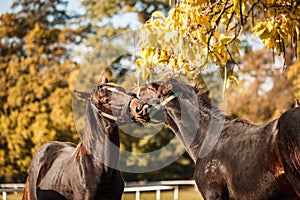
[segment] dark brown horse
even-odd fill
[[[133,94],[149,104],[155,106],[160,112],[151,114],[157,119],[162,119],[162,115],[169,126],[183,144],[196,165],[194,174],[197,185],[204,199],[209,200],[223,200],[227,199],[244,200],[289,200],[300,199],[300,108],[295,108],[287,111],[278,119],[264,125],[259,126],[252,124],[246,120],[240,119],[233,120],[222,114],[209,100],[205,95],[198,95],[194,98],[195,91],[193,87],[170,78],[167,82],[163,82],[151,83],[146,86],[133,90]],[[164,106],[164,110],[159,109]]]
[[[82,138],[82,142],[77,145],[67,142],[49,142],[38,149],[33,158],[29,170],[29,175],[26,182],[26,186],[24,190],[23,199],[33,200],[40,199],[47,199],[90,200],[94,199],[103,200],[120,200],[124,189],[124,182],[117,165],[119,154],[119,136],[117,123],[120,121],[124,122],[133,120],[140,122],[147,120],[147,110],[148,106],[139,100],[125,94],[123,88],[110,84],[101,84],[94,87],[91,92],[74,92],[81,98],[87,101],[85,130]]]

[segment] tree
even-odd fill
[[[0,135],[1,139],[0,148],[0,160],[3,161],[0,165],[0,182],[24,182],[27,175],[27,170],[34,152],[43,144],[51,140],[57,140],[78,141],[71,110],[72,106],[71,95],[73,74],[77,66],[72,62],[70,45],[75,45],[81,41],[82,37],[83,28],[71,29],[66,26],[70,19],[64,8],[66,2],[62,0],[50,1],[23,0],[14,2],[13,7],[17,8],[15,12],[1,15],[0,20],[1,53],[0,60],[0,97],[1,101],[0,112]]]
[[[92,80],[96,83],[103,71],[108,76],[110,81],[120,84],[128,91],[138,82],[138,78],[133,81],[134,71],[131,66],[135,63],[136,57],[134,52],[129,48],[135,36],[134,29],[130,26],[116,26],[113,20],[115,16],[121,16],[129,13],[133,13],[137,15],[137,19],[132,19],[144,23],[149,19],[154,11],[158,9],[165,13],[170,9],[169,0],[163,0],[152,1],[144,0],[134,1],[128,0],[119,0],[115,1],[82,1],[87,11],[86,17],[91,24],[92,30],[88,38],[84,43],[87,47],[92,48],[92,52],[85,56],[84,69],[80,72],[82,77],[90,77],[86,80]],[[139,136],[151,135],[151,128],[147,129],[130,128],[134,133],[128,133],[121,126],[120,133],[121,150],[124,150],[135,153],[145,153],[154,151],[164,147],[174,136],[166,127],[159,133],[154,136],[140,138]],[[151,172],[146,174],[124,173],[125,179],[129,181],[140,179],[157,180],[164,177],[160,177],[152,176],[158,173],[162,174],[166,174],[166,178],[171,179],[178,178],[190,178],[192,175],[191,159],[185,154],[171,165],[159,171]],[[133,166],[139,166],[142,168],[161,160],[167,159],[172,156],[172,151],[166,152],[160,156],[160,158],[150,156],[142,158],[139,163],[121,156],[120,165]],[[186,170],[186,174],[178,172]],[[93,83],[86,83],[87,86]],[[124,34],[116,35],[120,33],[126,33]],[[138,135],[136,137],[130,135]]]
[[[143,77],[146,78],[155,70],[169,70],[179,74],[187,74],[192,73],[192,77],[199,71],[203,70],[209,63],[216,63],[217,66],[223,67],[234,64],[238,65],[241,49],[241,42],[240,38],[241,34],[253,33],[261,39],[264,44],[286,60],[286,48],[288,47],[292,48],[295,56],[300,36],[300,21],[298,13],[300,13],[300,6],[299,1],[292,0],[288,1],[260,0],[256,1],[250,0],[218,0],[208,1],[198,0],[194,1],[188,0],[183,0],[179,1],[175,0],[173,6],[166,17],[163,12],[158,11],[154,12],[151,19],[139,30],[140,41],[142,48],[140,54],[141,58],[137,60],[137,64]],[[283,67],[287,66],[285,61]]]
[[[298,80],[299,65],[295,66],[290,66],[286,77],[281,74],[280,66],[278,65],[272,64],[272,54],[269,52],[265,53],[265,48],[248,54],[243,57],[243,65],[239,71],[234,75],[238,77],[239,82],[231,85],[227,90],[226,107],[227,114],[235,118],[236,117],[245,118],[255,123],[262,124],[277,118],[285,111],[295,105],[295,98],[296,94],[299,90],[299,86],[294,82]]]
[[[104,61],[110,60],[110,62],[114,62],[116,65],[121,62],[123,58],[128,60],[132,56],[132,52],[128,52],[124,51],[124,46],[119,50],[118,44],[116,45],[111,42],[113,36],[115,36],[121,33],[133,31],[129,24],[127,25],[115,25],[114,17],[118,16],[122,16],[127,14],[132,13],[137,15],[137,19],[132,19],[132,21],[138,21],[141,23],[143,23],[150,18],[152,13],[157,9],[167,12],[170,7],[168,0],[154,0],[156,1],[142,0],[135,1],[129,0],[103,1],[93,1],[85,0],[82,2],[86,10],[85,18],[86,18],[91,27],[91,31],[89,35],[87,40],[85,40],[84,45],[92,49],[93,49],[93,54],[88,57],[84,56],[88,62],[95,64],[98,62],[100,66]],[[111,81],[117,81],[119,76],[111,77],[112,74],[116,74],[117,69],[113,66],[107,67],[112,63],[106,63],[106,67],[104,67],[103,70],[106,68],[106,75],[108,75]],[[117,62],[113,60],[117,58]],[[129,36],[134,34],[128,34]],[[128,40],[128,38],[122,40]],[[105,58],[101,59],[98,58]]]

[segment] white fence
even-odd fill
[[[179,196],[179,190],[180,186],[185,186],[192,185],[196,188],[195,181],[193,180],[177,180],[175,181],[164,181],[146,182],[142,183],[134,182],[130,182],[126,183],[126,188],[125,186],[124,193],[136,192],[135,193],[135,198],[136,200],[140,200],[140,194],[141,192],[150,191],[155,191],[156,193],[156,200],[161,200],[161,191],[172,190],[174,191],[174,200],[178,200]],[[6,200],[6,197],[7,193],[12,192],[19,192],[24,190],[25,184],[16,184],[12,183],[14,184],[0,184],[0,191],[2,194],[2,200]]]
[[[5,200],[6,200],[7,193],[15,192],[19,192],[23,191],[23,190],[25,186],[25,184],[14,183],[12,184],[0,184],[0,191],[2,194],[2,199]]]
[[[194,180],[176,180],[172,181],[159,181],[142,183],[137,183],[131,182],[126,184],[126,188],[124,190],[125,194],[127,192],[135,192],[135,198],[136,200],[140,200],[140,193],[144,191],[156,191],[156,200],[161,200],[161,191],[166,190],[173,190],[174,192],[174,200],[178,200],[179,198],[179,190],[180,186],[184,186],[193,185],[195,188],[196,190],[196,185]]]
[[[161,191],[166,190],[174,190],[174,200],[178,200],[179,188],[178,186],[142,186],[140,187],[129,187],[124,189],[124,193],[129,192],[135,192],[135,198],[136,200],[140,200],[140,192],[147,191],[156,191],[156,200],[161,200]]]

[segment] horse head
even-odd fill
[[[117,166],[119,154],[119,133],[117,125],[131,123],[133,119],[137,123],[145,123],[150,120],[148,113],[149,113],[150,106],[142,101],[127,94],[123,88],[114,84],[108,83],[102,83],[94,86],[90,92],[84,92],[74,91],[77,96],[82,99],[87,101],[86,112],[86,124],[84,132],[81,139],[83,144],[89,153],[103,164],[106,172],[109,173],[111,168],[116,168]]]
[[[132,95],[137,98],[138,98],[143,101],[152,106],[153,106],[150,113],[150,117],[153,117],[158,120],[163,120],[165,116],[162,116],[162,112],[161,112],[165,105],[166,105],[171,102],[173,103],[174,107],[175,107],[179,108],[180,106],[178,101],[178,97],[185,98],[191,98],[194,94],[194,89],[190,86],[175,79],[168,79],[167,81],[163,82],[156,82],[150,83],[145,86],[138,87],[131,91]]]
[[[83,92],[75,90],[75,94],[80,98],[89,102],[94,109],[98,110],[98,113],[104,117],[109,119],[111,121],[119,123],[127,123],[131,121],[131,119],[139,123],[146,123],[149,119],[148,113],[150,106],[144,102],[125,93],[125,90],[121,87],[114,84],[108,83],[104,83],[100,84],[94,86],[91,92]]]

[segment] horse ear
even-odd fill
[[[101,83],[103,84],[108,83],[108,79],[104,74],[103,72],[102,74],[102,79]]]
[[[88,92],[83,92],[75,90],[74,91],[74,92],[76,95],[77,96],[81,99],[85,100],[87,100],[85,101],[90,100],[91,96],[92,95]]]
[[[171,92],[173,87],[171,84],[168,84],[164,86],[162,90],[162,94],[165,95]]]

